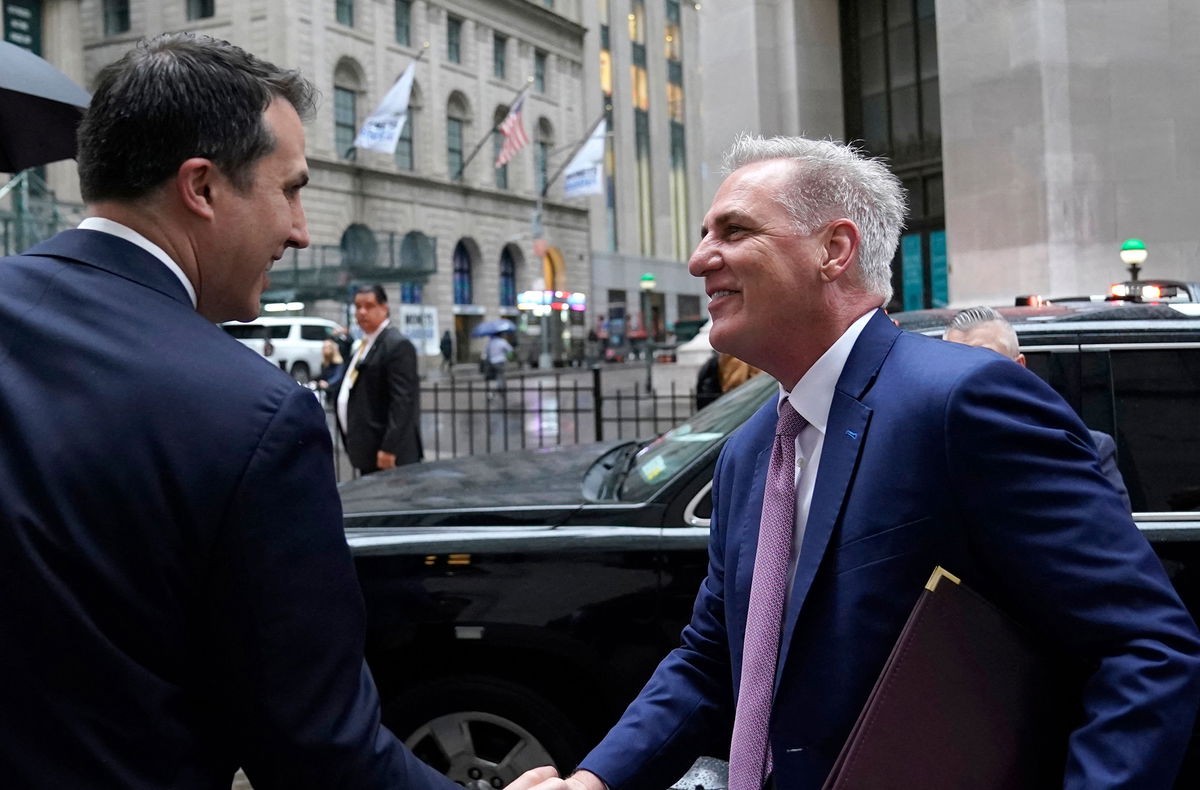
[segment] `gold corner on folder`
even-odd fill
[[[925,589],[931,591],[935,590],[939,581],[944,578],[955,584],[961,584],[961,579],[940,566],[935,566],[933,573],[925,585]]]

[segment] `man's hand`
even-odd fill
[[[506,786],[504,790],[529,790],[536,786],[542,790],[547,790],[555,786],[561,787],[564,780],[558,779],[558,773],[554,766],[543,766],[531,769]]]
[[[556,770],[550,766],[546,766],[533,769],[527,772],[506,787],[505,790],[607,790],[606,785],[595,775],[588,771],[582,770],[565,779],[559,778]]]
[[[388,453],[381,450],[377,452],[377,458],[376,465],[378,469],[388,469],[396,467],[396,455],[392,453]]]

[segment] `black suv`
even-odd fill
[[[766,375],[754,378],[663,436],[644,442],[617,442],[482,456],[410,466],[353,481],[342,488],[347,528],[369,612],[368,659],[385,698],[384,721],[424,759],[459,780],[482,779],[499,787],[530,766],[552,762],[568,770],[619,716],[665,653],[676,645],[706,566],[709,488],[717,455],[727,436],[777,390]],[[1194,616],[1200,617],[1200,305],[1076,302],[1000,309],[1015,324],[1030,368],[1052,384],[1092,428],[1112,434],[1135,514]],[[935,310],[895,315],[904,329],[939,335],[955,311]],[[1200,786],[1200,747],[1195,741],[1179,786]]]

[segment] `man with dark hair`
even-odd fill
[[[890,267],[904,222],[903,188],[886,166],[834,141],[743,136],[728,154],[726,177],[706,214],[688,271],[706,281],[713,347],[744,360],[781,382],[778,394],[727,440],[714,471],[708,572],[699,589],[689,626],[619,722],[569,780],[548,779],[540,790],[657,790],[674,782],[699,755],[730,750],[729,790],[818,790],[824,783],[934,566],[941,564],[1087,670],[1074,730],[1062,745],[1063,787],[1169,789],[1180,765],[1200,703],[1200,635],[1153,551],[1098,466],[1094,447],[1077,415],[1048,385],[1006,359],[898,329],[882,310],[892,294]],[[925,711],[915,708],[910,717],[917,728]]]
[[[337,418],[352,465],[363,474],[420,461],[423,455],[419,426],[419,385],[415,346],[390,324],[386,292],[381,284],[358,287],[355,297],[355,319],[364,334],[355,347],[335,399]]]
[[[956,314],[943,335],[945,340],[975,347],[985,348],[1008,357],[1022,366],[1026,365],[1025,355],[1021,353],[1016,332],[1010,323],[992,307],[980,306],[965,309]],[[1101,470],[1121,496],[1127,508],[1131,508],[1128,492],[1117,464],[1116,445],[1112,435],[1089,428],[1088,432],[1095,444]]]
[[[169,35],[143,42],[101,72],[80,132],[80,169],[90,217],[79,226],[0,263],[0,562],[4,602],[0,609],[0,768],[6,787],[226,790],[240,765],[258,788],[457,788],[414,757],[380,724],[378,694],[363,660],[365,612],[343,530],[324,415],[313,395],[220,330],[215,322],[256,317],[271,261],[310,242],[299,192],[308,180],[301,116],[311,111],[311,86],[295,72],[281,70],[225,42],[194,35]]]

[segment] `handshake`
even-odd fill
[[[504,790],[607,790],[606,786],[597,776],[586,770],[581,770],[566,778],[560,778],[554,766],[543,766],[527,771],[507,786]],[[468,790],[493,790],[489,785],[481,781],[467,784]]]

